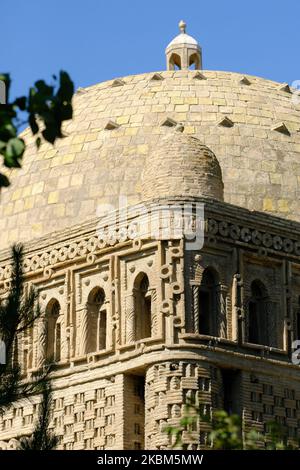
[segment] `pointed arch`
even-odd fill
[[[297,301],[297,305],[295,313],[295,325],[296,339],[300,339],[300,295],[298,295]]]
[[[248,342],[255,344],[270,345],[269,317],[269,309],[270,301],[267,289],[261,280],[255,279],[257,280],[252,281],[250,289],[251,293],[251,296],[248,302],[247,310],[248,312]]]
[[[182,66],[181,62],[181,58],[179,54],[175,53],[172,53],[169,58],[169,70],[177,70],[175,69],[181,70]]]
[[[141,271],[135,279],[134,286],[135,310],[135,339],[138,340],[151,337],[152,331],[151,332],[152,316],[152,296],[149,284],[149,280],[148,275]]]
[[[192,69],[194,68],[196,70],[200,69],[200,57],[198,53],[194,53],[189,56],[189,68]]]
[[[94,287],[89,294],[87,301],[87,335],[86,352],[89,353],[105,350],[107,347],[107,313],[105,307],[105,294],[103,289],[99,287]]]
[[[219,315],[220,303],[220,284],[219,275],[215,269],[211,267],[207,267],[203,272],[198,294],[199,316],[199,333],[206,335],[217,336],[218,326],[217,324]]]
[[[61,325],[59,317],[60,317],[60,311],[61,309],[60,304],[57,299],[52,298],[48,303],[46,307],[45,313],[46,327],[46,357],[47,361],[60,361],[61,357]]]

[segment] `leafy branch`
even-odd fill
[[[43,139],[52,144],[59,138],[63,138],[62,127],[63,121],[71,119],[73,114],[72,101],[74,90],[74,85],[67,72],[61,70],[58,78],[53,74],[54,85],[49,85],[43,80],[38,80],[29,90],[28,96],[24,96],[17,98],[13,101],[9,103],[9,96],[11,81],[9,74],[0,74],[0,80],[5,83],[6,93],[6,104],[0,105],[0,153],[3,157],[3,163],[6,168],[20,168],[22,159],[26,145],[24,139],[17,136],[20,123],[20,113],[26,113],[27,116],[23,123],[28,123],[34,136],[36,136],[36,146],[39,148]],[[10,182],[6,175],[0,173],[0,187],[9,186]]]
[[[211,429],[208,433],[208,438],[207,445],[211,448],[217,450],[252,450],[256,449],[267,450],[299,450],[300,443],[296,444],[288,441],[286,434],[280,424],[274,421],[267,423],[267,430],[264,434],[254,430],[244,432],[241,417],[235,414],[230,415],[224,410],[217,410],[213,412],[211,416],[201,415],[199,407],[192,403],[185,404],[183,416],[180,418],[178,426],[168,426],[163,430],[171,437],[172,443],[172,447],[182,447],[182,434],[185,430],[189,436],[189,430],[193,425],[199,422],[209,424]]]

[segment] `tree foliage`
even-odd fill
[[[38,80],[29,90],[28,96],[24,96],[17,98],[10,103],[9,96],[11,81],[9,74],[0,74],[0,79],[5,83],[6,93],[6,104],[0,105],[0,153],[3,158],[3,163],[6,168],[19,168],[25,149],[25,141],[20,137],[18,137],[18,129],[23,123],[28,123],[34,136],[36,136],[36,144],[39,149],[42,139],[53,144],[57,138],[63,138],[62,127],[63,121],[71,119],[73,113],[72,102],[72,98],[74,91],[74,85],[67,72],[61,70],[58,78],[53,74],[53,84],[49,85],[43,80]],[[10,184],[9,179],[4,174],[0,173],[0,188]],[[25,115],[26,119],[22,122],[20,117]]]
[[[51,386],[49,381],[45,380],[42,385],[42,401],[40,405],[40,410],[37,422],[36,423],[34,431],[30,437],[21,439],[19,450],[51,450],[55,448],[59,442],[59,438],[55,435],[49,430],[49,426],[51,417],[52,393]]]
[[[32,287],[26,290],[24,288],[23,261],[23,247],[15,244],[12,248],[12,267],[11,284],[7,297],[1,300],[0,307],[0,339],[5,343],[6,349],[6,359],[4,364],[0,364],[0,414],[4,413],[17,401],[23,399],[31,399],[33,394],[42,394],[42,402],[39,417],[34,431],[30,439],[26,439],[22,441],[21,449],[26,450],[33,449],[48,450],[56,446],[57,442],[57,438],[50,433],[48,429],[50,416],[51,394],[51,388],[49,380],[50,367],[46,365],[42,370],[40,370],[30,382],[23,380],[21,369],[18,359],[17,351],[18,347],[18,339],[23,332],[27,332],[41,315],[41,311],[38,299],[38,293]]]
[[[37,292],[32,288],[24,293],[23,262],[23,249],[21,245],[14,245],[12,249],[12,265],[11,286],[7,297],[1,301],[0,308],[0,337],[6,347],[6,360],[5,364],[0,364],[0,413],[2,413],[11,406],[14,401],[28,396],[39,388],[46,371],[37,376],[35,381],[30,384],[22,384],[21,368],[15,356],[17,345],[18,335],[23,332],[28,330],[41,313]]]
[[[18,348],[18,338],[22,332],[26,332],[30,329],[41,314],[37,293],[32,287],[25,292],[23,273],[23,247],[15,244],[12,249],[12,269],[11,284],[8,296],[0,301],[0,340],[4,342],[6,353],[6,360],[4,364],[0,364],[0,414],[4,413],[19,399],[30,398],[33,394],[42,393],[42,400],[38,420],[34,431],[31,437],[23,440],[20,446],[21,450],[49,450],[55,447],[58,441],[56,437],[49,432],[49,427],[51,403],[51,387],[49,379],[50,368],[46,366],[36,374],[33,380],[29,382],[23,380],[20,366],[16,352]],[[0,74],[0,80],[5,83],[6,95],[6,104],[0,104],[0,154],[3,158],[3,165],[8,168],[20,168],[26,145],[24,140],[17,135],[21,125],[28,124],[35,139],[36,145],[38,149],[43,139],[52,144],[59,138],[63,138],[62,125],[64,121],[71,119],[73,114],[72,101],[74,86],[72,81],[66,72],[60,71],[58,78],[53,75],[53,84],[48,85],[44,80],[38,80],[30,89],[28,95],[17,98],[10,103],[9,95],[11,82],[9,74]],[[6,175],[0,172],[0,187],[9,186],[10,182]]]
[[[289,442],[283,428],[277,422],[272,421],[267,424],[267,430],[264,434],[259,432],[254,429],[250,431],[245,431],[240,416],[236,414],[229,414],[224,410],[217,410],[213,412],[211,417],[205,416],[201,416],[200,409],[194,404],[190,403],[185,405],[185,411],[182,417],[179,421],[179,426],[167,426],[164,431],[171,437],[173,447],[182,447],[182,434],[184,431],[188,433],[192,427],[193,423],[200,422],[200,430],[202,422],[207,427],[208,422],[211,428],[206,445],[213,450],[299,450],[300,443]],[[194,443],[192,437],[190,443]]]
[[[236,450],[243,449],[243,442],[241,428],[241,421],[239,415],[228,415],[225,411],[221,410],[217,411],[213,414],[212,426],[212,430],[209,437],[214,449]]]

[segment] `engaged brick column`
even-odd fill
[[[184,403],[193,402],[201,410],[202,414],[208,414],[211,412],[213,387],[211,377],[213,369],[210,365],[197,362],[190,363],[183,361],[168,361],[149,367],[146,373],[145,398],[145,449],[171,449],[173,444],[172,439],[164,429],[169,426],[176,427],[180,427],[180,419],[185,415],[185,410]],[[209,425],[196,418],[194,423],[188,431],[183,431],[181,435],[183,448],[193,450],[199,449],[205,447],[209,429]]]

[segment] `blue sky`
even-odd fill
[[[10,72],[13,79],[12,95],[22,95],[34,81],[40,78],[50,80],[52,74],[62,69],[67,70],[75,82],[76,87],[83,87],[115,77],[165,69],[165,59],[164,50],[167,44],[178,32],[178,21],[183,18],[187,23],[187,32],[197,38],[203,49],[204,69],[237,71],[289,83],[300,79],[299,55],[300,39],[300,0],[281,1],[277,0],[253,0],[247,1],[225,0],[110,0],[12,0],[1,4],[1,37],[0,72]]]

